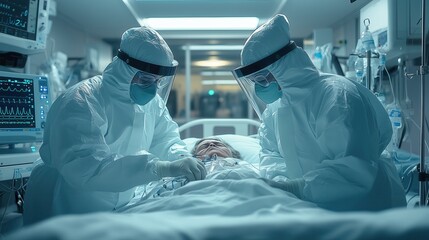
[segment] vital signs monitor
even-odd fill
[[[0,71],[0,144],[10,144],[36,142],[41,142],[43,138],[43,133],[45,124],[45,120],[50,106],[50,95],[48,87],[48,78],[44,76],[10,72],[4,72]]]
[[[0,0],[0,52],[17,52],[23,54],[33,54],[43,51],[46,47],[46,41],[49,30],[49,0]]]

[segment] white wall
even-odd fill
[[[70,58],[85,58],[90,48],[95,49],[98,54],[98,70],[101,72],[112,59],[112,50],[111,46],[96,37],[84,32],[75,25],[64,18],[59,16],[51,17],[52,23],[51,30],[48,37],[46,51],[42,53],[29,56],[27,64],[27,72],[32,73],[37,73],[40,65],[46,62],[48,57],[54,52],[60,51],[66,54]]]
[[[334,27],[334,46],[338,46],[341,48],[336,51],[337,55],[342,56],[347,56],[354,52],[356,46],[357,40],[360,36],[359,35],[359,31],[357,23],[358,23],[358,16],[351,16],[341,21],[341,24]]]
[[[319,47],[329,43],[333,43],[333,32],[332,28],[322,28],[320,29],[314,29],[313,34],[314,45],[315,47],[319,46]]]

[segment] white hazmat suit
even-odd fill
[[[390,159],[384,159],[381,155],[390,140],[392,133],[391,124],[384,108],[375,96],[366,88],[341,76],[320,73],[313,64],[305,51],[298,47],[291,47],[285,55],[272,54],[287,45],[295,45],[290,41],[288,19],[283,15],[277,15],[256,30],[248,39],[242,51],[242,64],[248,66],[256,62],[252,67],[256,70],[253,75],[249,73],[249,67],[243,71],[246,66],[236,69],[234,74],[247,95],[256,94],[258,97],[258,88],[253,89],[243,88],[256,79],[266,85],[272,80],[257,77],[258,71],[269,71],[281,89],[280,99],[270,103],[266,101],[266,108],[261,117],[262,122],[259,132],[262,149],[260,155],[261,159],[260,166],[262,176],[275,181],[265,180],[271,185],[292,192],[302,199],[313,202],[324,208],[340,211],[357,210],[378,210],[406,205],[405,194],[397,172]],[[267,58],[273,61],[268,65]]]
[[[55,215],[82,213],[100,211],[110,211],[126,204],[132,198],[135,187],[168,176],[185,176],[190,180],[204,179],[206,173],[203,165],[186,150],[186,145],[180,138],[177,125],[171,118],[163,100],[158,94],[144,105],[135,104],[130,97],[130,83],[136,73],[143,70],[128,65],[129,59],[124,60],[116,56],[102,74],[76,84],[59,97],[52,106],[47,119],[43,143],[40,150],[41,161],[34,169],[29,180],[24,209],[24,224],[30,224]],[[174,65],[173,54],[159,34],[150,28],[142,27],[127,30],[122,36],[120,48],[138,67],[149,65],[148,71],[169,68]],[[147,74],[143,72],[140,76]]]

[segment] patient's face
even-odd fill
[[[219,157],[224,157],[224,158],[228,157],[232,157],[232,153],[231,151],[225,144],[218,140],[214,139],[208,139],[201,141],[195,148],[195,152],[198,157],[199,158],[203,160],[206,155],[211,156],[215,154]]]

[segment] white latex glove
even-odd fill
[[[185,176],[189,181],[200,180],[204,179],[207,173],[204,164],[200,160],[191,157],[187,157],[179,160],[171,161],[160,161],[156,162],[156,172],[158,176],[162,178],[165,177],[172,177]]]

